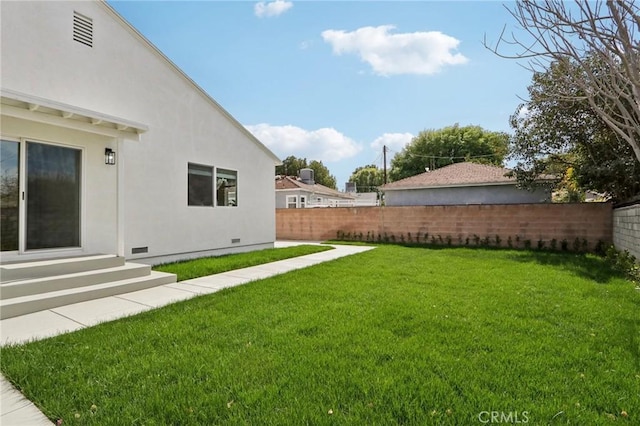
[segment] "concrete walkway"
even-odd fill
[[[303,256],[180,282],[143,290],[65,306],[0,321],[0,345],[38,340],[92,326],[99,323],[125,317],[204,294],[212,293],[228,287],[238,286],[246,283],[314,265],[327,261],[369,250],[374,247],[335,245],[333,250]],[[35,426],[52,424],[36,406],[28,400],[5,379],[0,374],[0,424],[4,426],[23,425]],[[320,244],[316,243],[277,241],[274,247],[285,247],[303,244]]]

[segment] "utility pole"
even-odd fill
[[[387,159],[386,155],[387,153],[387,149],[386,145],[383,145],[383,162],[384,160],[383,174],[384,184],[387,184]]]

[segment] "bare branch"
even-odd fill
[[[583,77],[575,81],[583,93],[573,96],[574,101],[587,102],[597,115],[623,140],[629,144],[640,162],[640,10],[636,0],[598,0],[594,2],[576,0],[570,3],[559,0],[520,0],[512,7],[506,7],[523,32],[519,37],[513,34],[508,39],[504,27],[497,42],[491,47],[484,38],[484,46],[497,55],[504,58],[527,60],[527,68],[534,72],[544,71],[553,63],[567,62],[577,66]],[[515,46],[520,50],[516,53],[503,51],[504,46]],[[598,61],[598,74],[594,73],[593,61]],[[609,72],[601,72],[604,65]]]

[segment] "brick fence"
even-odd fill
[[[627,250],[640,261],[640,201],[635,204],[619,208],[613,209],[613,242],[618,250]]]
[[[612,243],[612,205],[608,203],[585,203],[577,204],[458,205],[433,206],[330,208],[304,209],[276,209],[276,237],[283,240],[324,240],[337,238],[339,231],[365,241],[394,236],[394,241],[424,239],[428,232],[428,242],[433,237],[445,241],[449,240],[454,245],[467,243],[467,237],[477,244],[479,239],[488,239],[493,246],[498,238],[503,246],[510,239],[514,246],[524,246],[526,240],[535,248],[540,240],[548,247],[555,243],[559,249],[563,239],[570,249],[579,241],[581,247],[593,250],[600,241],[607,244]]]

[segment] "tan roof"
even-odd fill
[[[502,167],[466,162],[461,162],[450,165],[384,185],[381,189],[385,190],[439,187],[470,186],[509,184],[515,184],[517,179],[504,176],[511,171]]]
[[[312,193],[347,199],[355,199],[355,197],[349,194],[341,192],[317,183],[312,185],[306,184],[294,177],[285,176],[275,180],[275,190],[297,189],[301,189]]]

